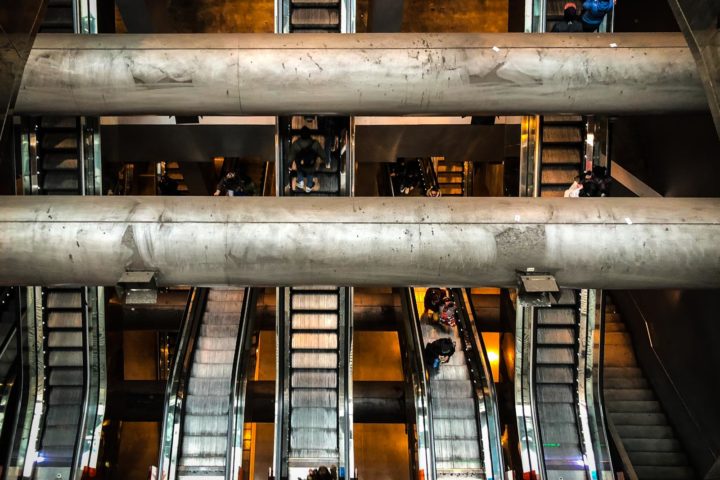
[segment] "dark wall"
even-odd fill
[[[720,454],[720,412],[718,408],[717,387],[720,383],[720,327],[717,314],[720,290],[667,290],[663,291],[636,291],[612,292],[612,298],[632,334],[637,357],[683,444],[700,478],[704,478],[707,472]],[[660,360],[656,358],[651,348],[643,316],[647,320],[652,345]]]
[[[662,195],[670,197],[720,197],[720,144],[710,112],[692,115],[678,115],[623,117],[615,119],[612,124],[612,142],[611,159],[622,166]]]

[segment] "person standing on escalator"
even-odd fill
[[[441,364],[447,363],[454,353],[456,348],[455,342],[449,338],[441,338],[439,339],[427,344],[424,350],[424,354],[426,367],[433,375],[439,371]]]
[[[553,26],[551,32],[554,33],[579,33],[583,32],[583,25],[577,15],[577,6],[573,1],[565,4],[563,13],[564,17],[562,21],[556,22]]]
[[[596,32],[603,21],[608,13],[612,11],[616,3],[616,0],[586,0],[583,4],[583,12],[581,18],[584,32]]]
[[[297,171],[297,178],[296,189],[310,194],[315,183],[314,176],[317,169],[318,157],[324,163],[326,159],[326,153],[318,141],[312,138],[309,128],[305,126],[301,130],[300,137],[292,143],[288,157],[289,167]]]

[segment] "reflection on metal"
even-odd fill
[[[693,54],[702,80],[705,87],[706,94],[718,133],[720,135],[720,26],[717,21],[720,16],[720,2],[713,0],[670,0],[669,4]]]
[[[594,294],[589,299],[588,290],[584,289],[578,292],[579,300],[577,343],[577,378],[576,383],[578,391],[577,396],[577,416],[581,449],[585,466],[590,475],[590,479],[595,480],[598,476],[598,471],[595,452],[598,447],[595,443],[597,437],[591,429],[597,426],[593,423],[592,428],[590,422],[594,406],[592,400],[592,373],[593,328],[587,324],[589,319],[587,314],[591,300],[594,308]]]

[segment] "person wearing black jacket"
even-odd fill
[[[577,14],[577,8],[576,3],[570,2],[565,4],[564,9],[564,17],[562,21],[555,23],[551,31],[554,33],[578,33],[583,32],[583,25]]]

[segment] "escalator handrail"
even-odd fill
[[[425,364],[425,360],[423,355],[424,349],[423,337],[419,327],[420,321],[416,299],[413,288],[406,288],[404,293],[408,307],[407,312],[409,323],[411,338],[417,353],[416,358],[417,377],[419,382],[418,389],[415,396],[420,396],[425,406],[426,413],[423,415],[419,412],[415,412],[418,417],[425,416],[426,432],[426,457],[428,461],[426,467],[427,470],[425,478],[429,480],[436,480],[436,467],[435,450],[433,430],[432,407],[432,400],[431,391],[429,385],[429,378]]]
[[[241,311],[241,322],[238,336],[236,342],[231,381],[232,386],[230,401],[230,411],[228,429],[228,443],[225,474],[226,480],[235,480],[236,476],[236,462],[242,464],[242,453],[245,407],[245,395],[247,383],[247,359],[248,347],[252,332],[252,327],[257,288],[246,288]],[[236,451],[239,440],[240,456]]]
[[[170,480],[175,477],[175,472],[179,446],[181,439],[180,427],[182,418],[183,404],[187,382],[187,377],[190,371],[195,342],[208,292],[206,288],[193,288],[190,293],[183,317],[184,319],[183,325],[179,333],[179,341],[170,378],[166,387],[158,467],[159,478]]]
[[[12,342],[15,341],[15,336],[17,332],[18,325],[15,322],[8,331],[5,337],[0,344],[0,359],[4,358],[5,353]]]
[[[90,377],[91,373],[90,368],[90,337],[89,326],[91,315],[89,310],[87,301],[88,297],[88,287],[81,288],[82,308],[82,319],[83,369],[83,380],[82,401],[79,421],[77,427],[76,438],[74,444],[72,461],[69,479],[79,479],[82,474],[82,446],[85,435],[85,429],[87,421],[87,408],[90,401]]]
[[[473,363],[480,366],[480,369],[475,369],[470,372],[474,384],[480,385],[482,392],[482,398],[476,398],[478,409],[477,415],[478,425],[482,430],[481,418],[488,431],[488,440],[490,452],[490,470],[493,478],[503,478],[504,472],[503,457],[501,439],[499,409],[497,402],[497,394],[491,368],[483,338],[477,327],[475,310],[472,303],[469,289],[457,289],[451,293],[457,300],[462,312],[460,320],[463,329],[468,332],[473,343],[472,348]],[[485,465],[486,473],[489,465]],[[484,408],[479,405],[481,401]]]

